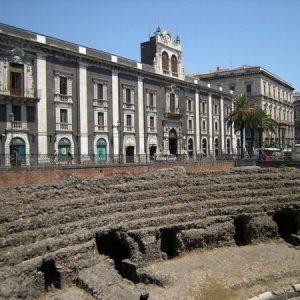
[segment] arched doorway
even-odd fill
[[[126,161],[127,163],[134,162],[134,146],[128,146],[126,149]]]
[[[231,149],[231,146],[230,139],[227,139],[226,146],[226,150],[227,154],[230,154],[231,150],[230,152]]]
[[[156,145],[150,145],[149,152],[150,156],[150,160],[153,160],[157,151],[157,149]]]
[[[215,152],[215,155],[216,157],[219,156],[219,142],[217,137],[215,140],[215,144],[214,142],[215,148],[214,146],[215,150],[214,148]]]
[[[189,158],[193,158],[193,139],[190,138],[188,141],[188,156]]]
[[[205,137],[202,141],[202,153],[204,156],[205,158],[207,155],[207,140]]]
[[[175,130],[173,128],[171,131],[170,129],[169,136],[169,150],[170,154],[174,154],[175,156],[177,153],[177,143],[178,139],[177,138],[177,134]]]
[[[106,161],[107,155],[107,144],[105,139],[104,138],[100,138],[99,140],[98,138],[96,149],[96,161],[99,162]]]
[[[22,138],[16,137],[11,140],[10,145],[11,164],[12,165],[16,165],[25,164],[26,162],[26,149],[24,140]]]
[[[69,140],[70,139],[65,138],[61,138],[58,144],[58,157],[59,161],[67,161],[68,159],[68,152],[71,152],[71,144]]]

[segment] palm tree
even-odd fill
[[[266,113],[263,109],[259,108],[256,108],[254,111],[253,117],[255,126],[255,130],[256,130],[258,134],[259,142],[258,147],[261,148],[262,148],[262,142],[263,134],[265,131],[268,132],[276,133],[276,130],[278,123],[268,115]]]
[[[234,98],[234,109],[229,115],[226,119],[229,125],[234,125],[235,132],[236,131],[240,131],[241,137],[241,158],[244,158],[244,131],[246,127],[251,127],[252,121],[252,117],[254,109],[252,103],[251,99],[245,95],[242,94]]]

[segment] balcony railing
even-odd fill
[[[15,122],[7,122],[6,129],[9,130],[26,130],[28,129],[27,124],[27,122],[17,121],[13,121]]]
[[[107,126],[105,125],[95,125],[95,130],[94,128],[95,132],[102,132],[107,131]]]
[[[134,103],[128,103],[124,102],[123,105],[123,109],[127,109],[134,110]]]
[[[103,107],[108,107],[108,103],[107,100],[99,99],[93,99],[93,104],[94,106]]]
[[[183,115],[183,109],[179,108],[177,108],[173,110],[172,111],[169,107],[165,107],[164,111],[164,115],[166,118],[175,119],[180,119]]]
[[[15,97],[32,98],[36,99],[41,97],[41,90],[39,89],[32,88],[22,89],[24,88],[18,89],[13,89],[2,84],[1,86],[0,84],[0,95],[3,95]]]
[[[72,96],[69,95],[55,94],[54,99],[55,102],[69,103],[73,103],[73,101]]]
[[[72,131],[72,124],[70,123],[57,123],[56,126],[56,130],[65,131]]]
[[[147,111],[152,112],[156,112],[157,111],[157,107],[155,106],[147,106],[146,109]]]
[[[134,131],[134,127],[132,126],[125,126],[124,129],[125,132],[133,132]]]

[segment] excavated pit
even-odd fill
[[[52,286],[56,288],[61,288],[61,276],[57,269],[57,268],[53,259],[48,259],[50,260],[43,260],[42,264],[39,270],[44,273],[44,281],[45,289],[47,290]]]
[[[295,240],[293,236],[294,235],[299,235],[300,225],[300,212],[292,209],[286,208],[285,208],[275,212],[273,219],[277,224],[278,228],[278,233],[282,239],[283,238],[286,242],[293,244],[295,244]]]
[[[166,254],[168,259],[171,259],[179,255],[180,253],[180,246],[179,241],[177,235],[177,230],[170,228],[166,228],[168,229],[161,229],[160,235],[161,239],[161,251]]]
[[[116,270],[120,273],[120,275],[127,278],[126,270],[123,267],[123,260],[130,258],[131,252],[130,254],[130,249],[126,239],[122,238],[120,233],[114,230],[107,233],[98,233],[96,236],[96,244],[98,252],[105,255],[109,256],[110,258],[114,260]]]
[[[236,245],[241,246],[247,245],[251,243],[251,239],[249,230],[248,225],[250,218],[247,216],[239,216],[234,219],[235,232],[234,237],[234,238]]]

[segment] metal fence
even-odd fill
[[[226,161],[235,160],[236,156],[228,156],[230,155],[215,157],[207,157],[200,155],[190,157],[186,155],[177,155],[170,158],[167,154],[164,158],[157,158],[152,156],[146,155],[125,156],[123,155],[104,155],[100,156],[94,155],[75,155],[71,157],[66,156],[48,155],[43,155],[31,154],[17,157],[13,155],[0,155],[0,167],[24,167],[28,166],[32,167],[41,166],[47,166],[51,167],[60,166],[100,166],[123,165],[137,164],[172,163],[174,164],[179,163],[210,162],[217,161]]]

